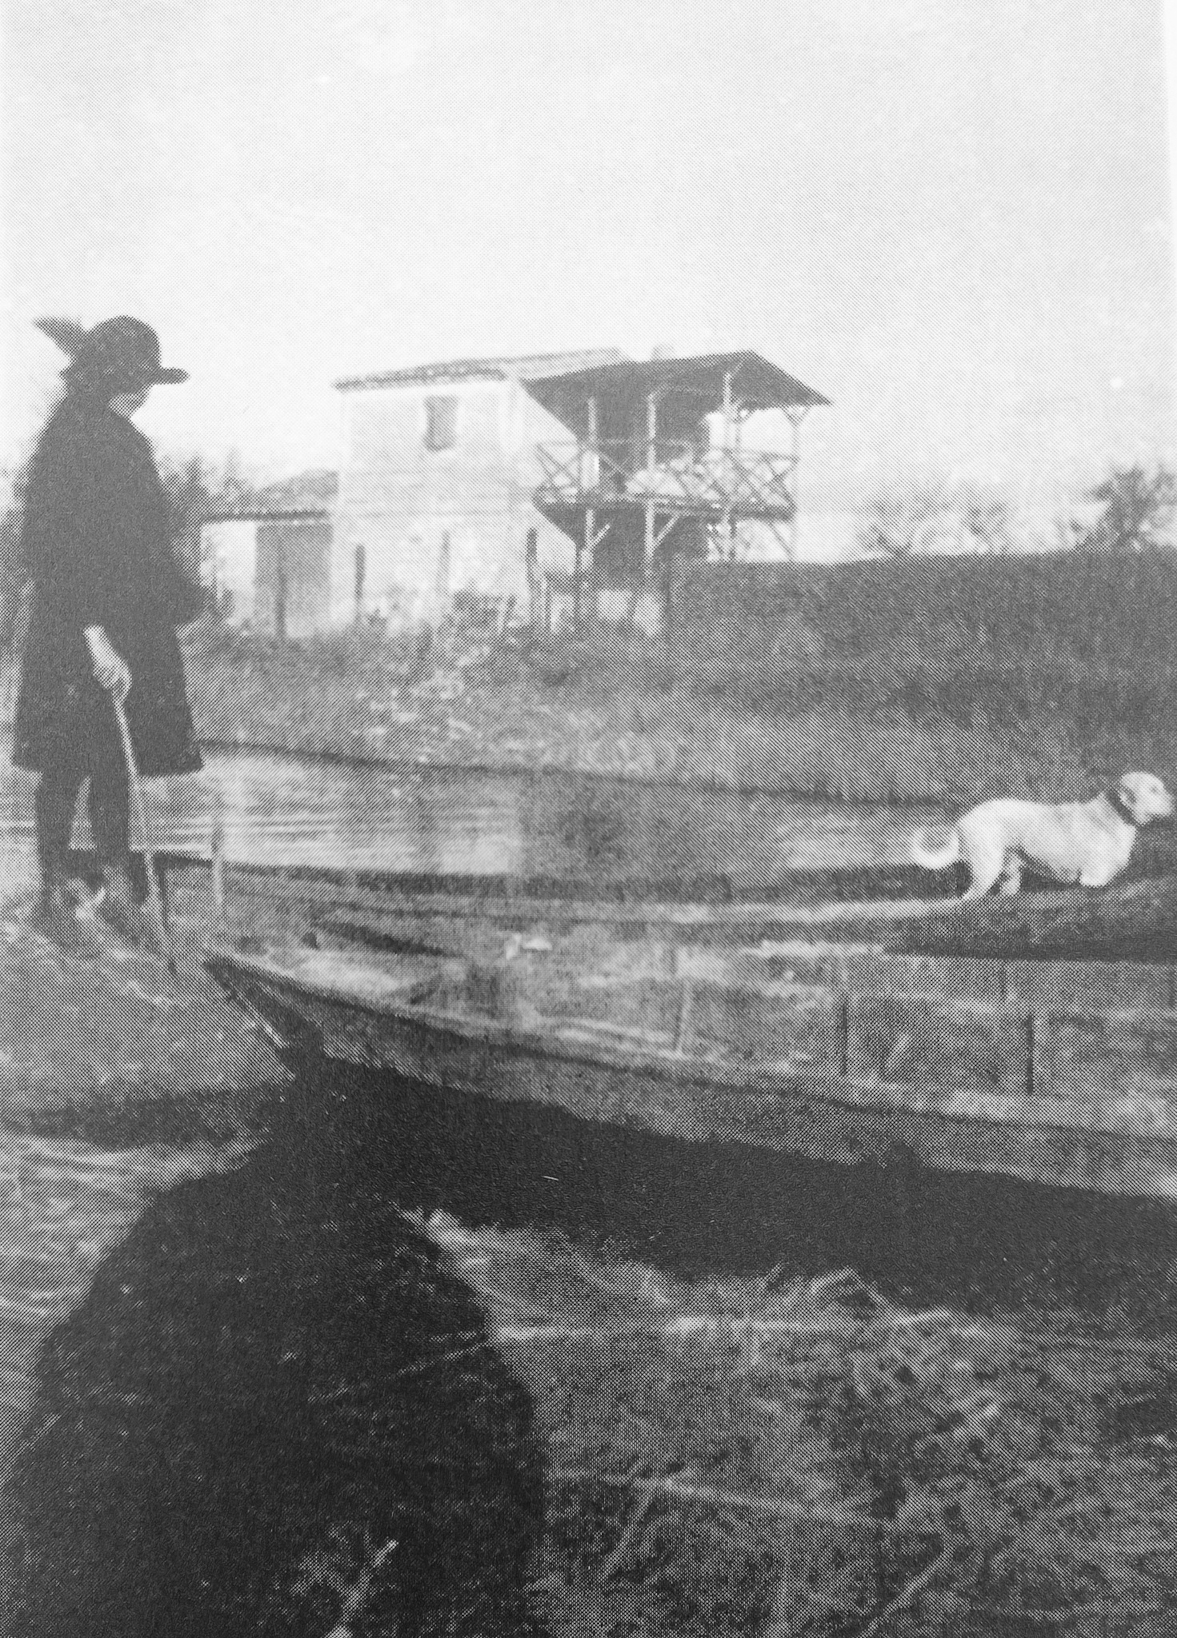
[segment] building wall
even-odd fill
[[[255,618],[256,546],[257,525],[255,521],[231,519],[204,524],[201,531],[201,581],[217,595],[227,621],[234,625],[250,624]]]
[[[332,623],[331,586],[333,526],[329,518],[257,523],[255,622],[261,629],[296,638],[305,637],[327,628]],[[355,617],[355,600],[353,588],[349,621]]]
[[[439,381],[350,389],[344,394],[345,456],[341,473],[330,591],[333,623],[353,618],[357,554],[362,550],[366,606],[393,619],[438,618],[455,593],[467,590],[495,598],[515,597],[524,607],[528,596],[527,532],[534,529],[541,568],[571,569],[572,543],[535,510],[530,500],[541,474],[534,447],[541,441],[568,442],[568,433],[512,379]],[[453,446],[443,449],[428,448],[429,399],[454,400]]]

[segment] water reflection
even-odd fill
[[[201,776],[149,782],[148,793],[156,846],[205,852],[216,823],[222,824],[228,856],[239,860],[426,872],[592,877],[604,881],[646,876],[668,881],[723,874],[736,883],[771,883],[797,870],[904,862],[912,827],[931,815],[883,806],[838,804],[640,787],[562,775],[500,775],[433,769],[410,770],[347,766],[256,752],[211,752]],[[0,769],[0,833],[22,854],[32,842],[31,778],[7,765]],[[84,841],[84,817],[79,818],[78,842]]]

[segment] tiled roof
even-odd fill
[[[218,506],[208,521],[253,520],[269,519],[274,520],[314,519],[329,516],[338,492],[338,475],[333,471],[315,469],[243,494]]]
[[[481,379],[533,379],[625,361],[625,355],[616,349],[606,348],[586,351],[479,359],[473,358],[433,363],[337,381],[335,386],[342,391],[393,386]]]

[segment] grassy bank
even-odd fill
[[[926,559],[845,566],[740,567],[687,573],[676,588],[674,635],[654,638],[624,629],[551,639],[512,634],[502,642],[460,630],[390,642],[360,633],[292,645],[205,629],[189,636],[189,668],[200,733],[210,739],[389,761],[576,770],[855,800],[966,800],[1014,788],[1046,799],[1085,794],[1130,766],[1167,771],[1177,763],[1177,732],[1171,708],[1177,688],[1177,561],[1156,553],[1128,558],[1091,554],[1024,559]]]
[[[7,1131],[80,1138],[103,1145],[217,1143],[245,1137],[253,1128],[259,1109],[284,1074],[273,1054],[241,1010],[231,1006],[211,980],[194,967],[174,977],[163,961],[110,940],[108,953],[94,961],[67,954],[27,927],[28,903],[20,900],[0,907],[0,1126]]]

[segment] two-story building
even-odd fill
[[[828,401],[759,355],[747,352],[635,361],[611,351],[464,360],[341,380],[344,453],[333,503],[262,518],[255,512],[226,521],[256,525],[252,600],[255,622],[290,636],[362,622],[437,622],[461,602],[490,604],[536,623],[591,614],[657,620],[669,608],[675,560],[763,551],[793,555],[798,431],[807,411]],[[746,436],[753,420],[761,435]]]
[[[635,361],[605,352],[460,361],[340,381],[346,419],[331,586],[332,620],[351,618],[360,604],[400,616],[434,618],[461,593],[514,604],[535,620],[551,613],[553,587],[581,609],[590,589],[597,608],[635,606],[637,592],[676,555],[733,554],[748,530],[772,537],[784,556],[791,550],[798,429],[805,412],[828,401],[753,352]],[[743,430],[750,417],[774,411],[786,430],[783,449],[744,444]]]
[[[330,596],[333,623],[353,617],[358,603],[391,619],[437,618],[459,593],[527,607],[545,578],[571,572],[574,551],[566,534],[534,506],[534,495],[543,475],[537,450],[546,442],[565,434],[562,425],[529,389],[534,382],[621,359],[613,350],[587,353],[457,361],[339,381],[344,417],[343,456],[335,520],[336,536]]]

